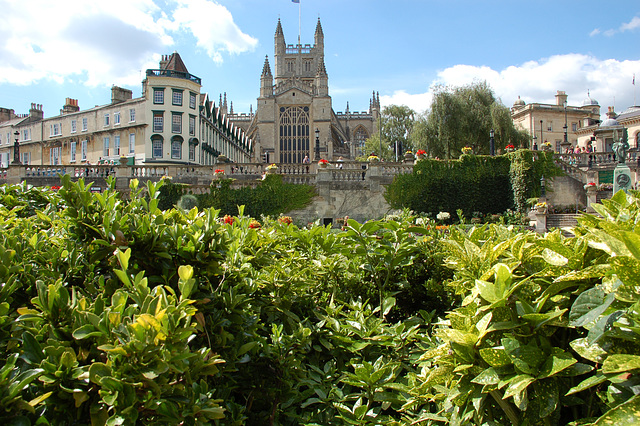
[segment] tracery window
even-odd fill
[[[294,107],[280,107],[279,130],[279,159],[280,163],[301,163],[305,156],[310,154],[309,149],[310,145],[309,136],[309,107],[296,106]]]
[[[358,127],[354,133],[354,140],[356,151],[356,156],[363,156],[364,152],[365,142],[368,137],[366,130],[362,127]]]

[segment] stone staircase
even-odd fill
[[[549,214],[547,217],[547,229],[551,230],[555,228],[564,229],[562,228],[572,227],[577,225],[577,219],[581,214]],[[572,234],[563,230],[563,234],[566,236],[572,236]]]

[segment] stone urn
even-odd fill
[[[128,162],[129,158],[124,156],[119,158],[119,164],[122,166],[126,166]]]
[[[405,154],[404,158],[405,162],[413,162],[415,158],[412,152],[408,151]]]
[[[278,169],[277,166],[268,166],[265,171],[265,174],[276,174]]]

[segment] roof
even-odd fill
[[[170,57],[167,63],[162,69],[165,70],[169,70],[181,72],[189,74],[189,73],[185,65],[180,56],[176,51]]]

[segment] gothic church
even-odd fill
[[[368,112],[350,112],[348,102],[344,112],[334,112],[329,92],[328,77],[324,59],[324,36],[320,20],[318,19],[314,37],[314,45],[286,44],[281,22],[278,18],[275,35],[274,74],[267,55],[260,78],[260,92],[255,113],[243,114],[234,114],[233,107],[227,112],[226,96],[219,106],[234,125],[243,129],[254,142],[253,161],[273,163],[301,163],[306,155],[313,161],[323,158],[333,161],[341,157],[346,160],[365,155],[363,151],[365,140],[378,130],[380,107],[379,95],[374,92]]]

